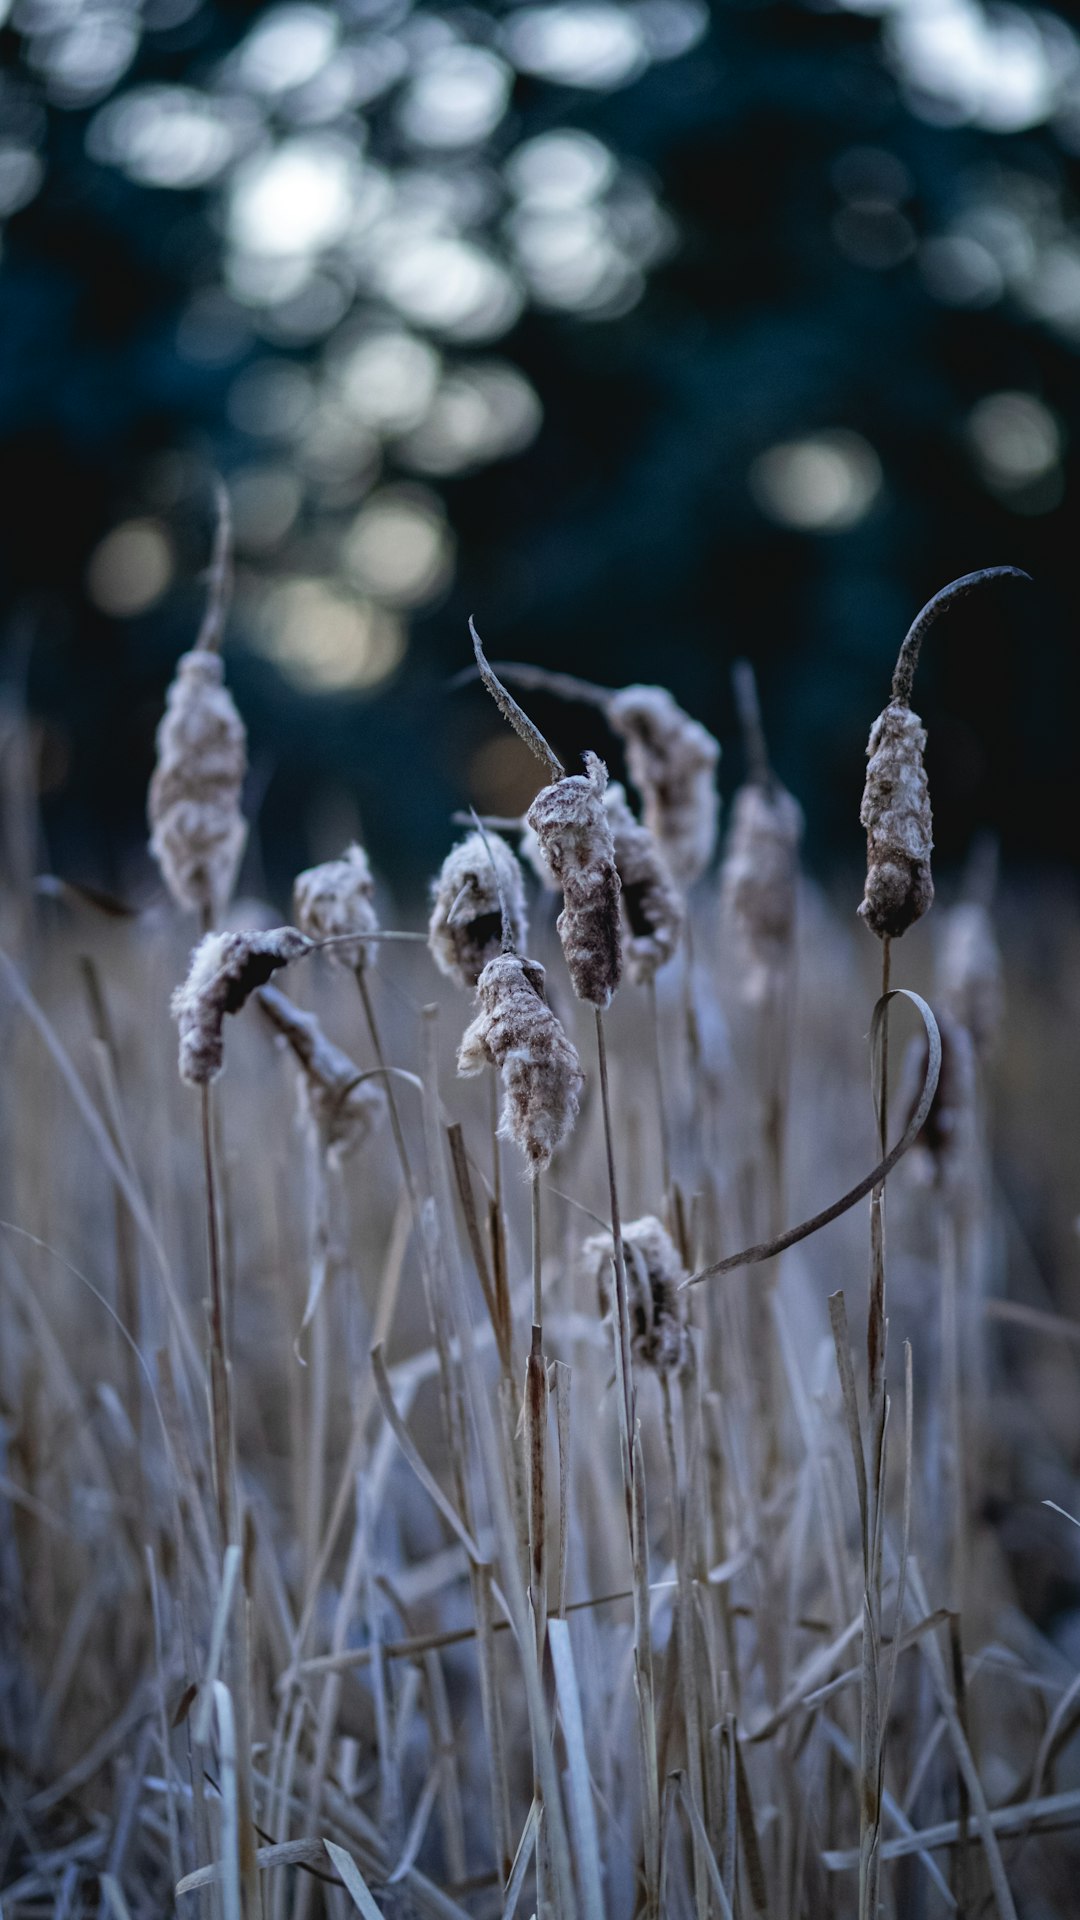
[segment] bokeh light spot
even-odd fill
[[[778,524],[809,532],[839,532],[853,526],[866,515],[881,489],[881,465],[874,450],[862,436],[844,429],[775,445],[757,458],[750,471],[751,489],[761,509]]]
[[[309,692],[365,691],[381,683],[401,664],[407,643],[401,623],[392,613],[356,598],[327,581],[316,578],[297,578],[276,584],[267,596],[257,637],[261,649],[295,685]]]
[[[90,598],[101,611],[116,617],[132,617],[146,611],[160,600],[172,579],[174,567],[171,544],[163,526],[154,519],[138,519],[123,523],[106,535],[91,556],[87,573],[87,588]]]

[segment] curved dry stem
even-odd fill
[[[502,715],[534,755],[546,768],[552,781],[558,781],[564,777],[565,769],[544,737],[510,695],[487,662],[474,621],[470,615],[469,626],[480,677]]]
[[[482,840],[491,869],[500,909],[501,927],[501,952],[505,954],[514,954],[515,946],[511,920],[499,873],[484,826],[476,810],[471,808],[470,812],[473,825]]]
[[[232,518],[228,492],[221,477],[214,474],[214,489],[217,520],[208,577],[208,599],[201,626],[195,644],[196,650],[219,651],[231,598],[233,578],[232,557]]]
[[[593,706],[606,713],[609,709],[616,690],[583,680],[578,677],[528,663],[499,661],[490,669],[502,679],[527,690],[547,692],[558,698]],[[456,690],[470,682],[477,674],[477,667],[469,667],[462,670],[447,683],[449,690]]]
[[[1007,565],[978,570],[953,581],[934,595],[917,616],[910,628],[899,653],[893,677],[891,703],[909,707],[914,677],[923,639],[943,611],[987,582],[1005,578],[1013,578],[1031,582],[1031,576],[1021,569]]]
[[[883,1027],[889,1002],[902,995],[916,1007],[923,1021],[928,1041],[928,1059],[920,1098],[900,1140],[858,1184],[830,1206],[776,1238],[727,1257],[703,1269],[682,1283],[683,1288],[740,1268],[770,1260],[833,1222],[881,1184],[918,1137],[927,1119],[936,1092],[941,1063],[941,1041],[936,1019],[929,1005],[912,989],[897,988],[882,996],[875,1005],[870,1035],[874,1061],[875,1098],[878,1094]]]

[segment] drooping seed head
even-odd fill
[[[310,952],[312,943],[298,929],[287,926],[267,931],[231,932],[206,935],[192,953],[188,977],[174,992],[171,1005],[179,1030],[179,1068],[182,1079],[199,1087],[215,1080],[222,1070],[224,1057],[223,1023],[226,1016],[240,1011],[252,993],[269,980],[274,971]]]
[[[719,822],[719,801],[716,778],[721,749],[712,735],[680,708],[666,688],[634,684],[611,694],[606,709],[610,726],[624,742],[628,776],[642,799],[645,824],[656,838],[676,883],[686,892],[708,867],[715,849]]]
[[[604,801],[608,772],[595,754],[585,754],[586,774],[563,777],[541,790],[529,809],[525,819],[536,835],[547,866],[563,891],[564,906],[556,924],[576,996],[601,1010],[608,1006],[621,976],[621,952],[619,916],[620,882],[615,862],[612,832]]]
[[[978,1058],[984,1062],[992,1056],[999,1037],[1004,1011],[1004,993],[1001,957],[989,911],[980,901],[962,901],[951,908],[945,916],[937,968],[938,999],[970,1035]]]
[[[652,980],[659,968],[671,959],[677,947],[685,916],[684,901],[672,878],[654,834],[632,814],[622,784],[611,783],[604,794],[604,804],[612,834],[615,864],[620,881],[625,960],[631,979],[638,985]]]
[[[353,842],[339,859],[326,862],[301,872],[294,881],[294,910],[299,927],[314,941],[333,938],[341,942],[327,950],[332,961],[355,972],[374,961],[375,944],[362,937],[378,931],[379,923],[373,901],[374,885],[366,852]]]
[[[353,1061],[326,1036],[314,1015],[302,1011],[275,986],[267,984],[256,991],[259,1005],[278,1033],[285,1039],[299,1067],[297,1083],[301,1109],[316,1138],[319,1148],[335,1165],[366,1144],[384,1122],[388,1109],[387,1090],[376,1080],[363,1077]]]
[[[223,912],[231,896],[247,839],[247,828],[239,806],[247,764],[245,727],[224,682],[221,656],[203,647],[182,654],[166,698],[166,709],[157,732],[157,758],[147,797],[151,850],[173,899],[184,909],[198,909],[213,919]]]
[[[523,880],[519,862],[506,842],[493,833],[483,837],[478,830],[459,842],[447,855],[433,889],[433,905],[428,928],[428,945],[438,969],[465,988],[475,988],[485,964],[503,949],[502,907],[505,902],[510,945],[519,952],[527,942],[527,923]]]
[[[479,1013],[462,1037],[457,1064],[459,1074],[473,1076],[491,1064],[499,1071],[504,1091],[499,1134],[519,1145],[531,1172],[542,1172],[571,1131],[577,1115],[583,1079],[576,1051],[544,997],[542,967],[513,953],[498,953],[484,968],[478,983]]]
[[[721,875],[721,902],[734,930],[746,965],[741,984],[744,997],[751,1003],[761,1003],[790,966],[793,954],[799,866],[799,849],[803,826],[802,810],[791,794],[773,779],[768,785],[748,780],[736,793]]]
[[[687,1295],[679,1289],[687,1276],[675,1246],[663,1225],[655,1216],[648,1215],[626,1225],[622,1231],[632,1352],[640,1363],[662,1374],[677,1371],[687,1359]],[[611,1234],[604,1231],[586,1238],[581,1252],[585,1271],[597,1286],[602,1313],[611,1311],[614,1244]]]
[[[923,759],[927,735],[917,715],[907,706],[892,701],[874,723],[867,748],[868,765],[860,818],[867,833],[867,874],[864,898],[858,912],[880,939],[899,937],[929,909],[934,897],[930,858],[933,845],[931,808]]]

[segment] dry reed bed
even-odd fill
[[[748,763],[717,876],[714,744],[660,689],[561,688],[599,704],[598,748],[621,738],[643,825],[594,759],[576,776],[534,739],[548,782],[523,842],[547,886],[524,885],[509,843],[478,821],[445,867],[435,897],[431,948],[382,936],[401,925],[358,851],[300,878],[292,936],[259,907],[228,908],[240,851],[243,736],[218,666],[229,552],[224,517],[208,623],[172,699],[151,806],[156,852],[178,902],[118,920],[77,896],[7,906],[0,1537],[0,1875],[4,1915],[267,1915],[741,1916],[1065,1914],[1080,1822],[1080,1689],[1071,1664],[1015,1601],[1004,1529],[989,1524],[1005,1493],[1074,1502],[1074,1480],[1003,1373],[1000,1334],[1035,1345],[1060,1403],[1073,1333],[1025,1283],[1017,1301],[988,1144],[999,1005],[988,874],[940,922],[935,973],[923,931],[891,956],[892,986],[923,992],[896,1013],[884,1110],[885,1024],[869,937],[798,878],[799,811],[770,768],[750,676],[738,681]],[[929,905],[929,816],[905,673],[876,733],[867,800],[870,926],[893,941]],[[888,1180],[778,1257],[731,1262],[823,1208],[918,1132]],[[179,1005],[188,1086],[180,1081],[168,998],[186,971],[198,912],[211,935]]]

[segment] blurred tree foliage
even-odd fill
[[[142,12],[100,0],[16,0],[4,30],[0,118],[0,431],[6,479],[1,538],[10,677],[26,676],[36,718],[49,859],[67,872],[129,885],[162,689],[197,620],[213,465],[249,491],[229,673],[251,730],[263,854],[274,871],[326,850],[351,795],[378,859],[414,873],[441,851],[452,806],[512,802],[518,777],[476,689],[445,694],[444,679],[467,660],[466,614],[474,612],[493,657],[533,659],[612,683],[659,679],[724,739],[729,787],[741,766],[727,676],[738,654],[756,662],[777,767],[806,805],[814,860],[856,862],[863,745],[908,620],[937,586],[974,566],[1013,561],[1037,579],[958,609],[927,651],[919,681],[942,857],[957,862],[979,826],[997,828],[1008,860],[1073,860],[1069,752],[1078,673],[1066,632],[1080,371],[1080,43],[1062,18],[956,0],[919,10],[888,0],[864,11],[762,4],[427,8],[364,0],[336,11],[150,0]],[[424,424],[365,424],[325,454],[346,352],[388,327],[422,345],[412,375],[422,386],[438,354],[446,419],[472,420],[486,378],[509,409],[505,453],[433,454]],[[242,223],[267,217],[267,158],[297,139],[324,172],[275,183],[326,220],[322,251],[299,290],[254,291]],[[322,440],[252,427],[267,366],[313,372]],[[420,513],[400,539],[442,541],[425,593],[385,583],[398,523],[358,521],[371,501]],[[557,166],[526,185],[523,153],[612,165],[585,225]],[[333,643],[384,646],[407,621],[409,649],[394,672],[334,680]],[[283,17],[309,38],[277,45],[277,57],[314,59],[319,17],[338,37],[312,78],[275,75],[264,28]],[[378,222],[438,189],[448,197],[437,251]],[[538,699],[535,714],[569,755],[595,739],[594,717]],[[323,690],[296,684],[305,622],[329,621]],[[104,541],[132,522],[147,586],[128,592]],[[487,319],[426,308],[431,289],[474,285]],[[362,243],[336,226],[334,193],[376,207]],[[583,294],[590,231],[617,263]],[[292,654],[264,638],[287,585]],[[566,129],[592,138],[566,150],[534,145]],[[460,106],[467,134],[437,128]]]

